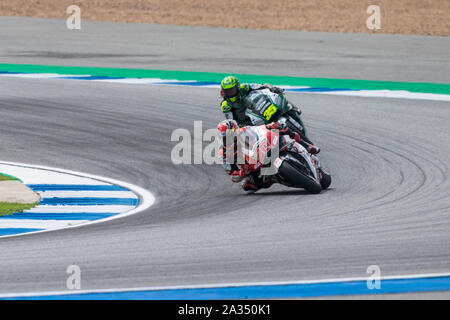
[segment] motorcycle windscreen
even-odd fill
[[[252,111],[253,115],[261,119],[264,123],[268,123],[276,120],[279,116],[283,109],[283,107],[286,103],[284,98],[280,98],[280,96],[272,93],[267,90],[262,91],[255,91],[250,94],[246,99],[246,105],[247,109]],[[271,95],[273,95],[274,100],[281,104],[278,104],[273,102]],[[256,121],[253,122],[255,125]]]

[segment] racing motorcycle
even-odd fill
[[[306,128],[305,127],[300,116],[301,112],[299,108],[290,103],[283,95],[272,92],[268,89],[264,89],[260,90],[253,90],[246,96],[244,101],[246,108],[246,114],[249,124],[256,126],[273,122],[276,122],[281,119],[284,118],[290,131],[296,132],[300,135],[302,139],[309,143],[312,143],[307,136]]]
[[[260,174],[273,176],[277,182],[289,187],[299,188],[303,188],[312,193],[316,194],[329,187],[331,183],[331,176],[322,167],[317,156],[311,154],[299,143],[292,139],[286,134],[281,135],[276,131],[269,130],[264,124],[259,126],[249,126],[245,127],[245,134],[240,135],[238,145],[245,158],[246,163],[253,163],[255,168],[260,168]],[[285,126],[284,120],[279,120],[280,126]],[[263,172],[271,172],[268,174]],[[276,154],[274,150],[278,151]]]

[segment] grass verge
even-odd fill
[[[38,205],[38,203],[29,204],[9,203],[0,202],[0,216],[13,214],[14,213],[23,212],[24,210],[28,210]]]
[[[0,173],[0,181],[8,181],[13,180],[17,180],[21,181],[18,178],[4,174]]]

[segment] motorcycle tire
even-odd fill
[[[300,187],[305,189],[311,193],[316,194],[320,193],[322,189],[321,183],[320,184],[310,177],[304,174],[298,170],[292,165],[287,161],[283,161],[283,162],[279,169],[278,174],[289,184],[296,187]]]
[[[327,173],[321,169],[319,169],[321,174],[322,174],[322,179],[321,177],[320,183],[322,187],[323,190],[328,189],[329,185],[330,186],[332,179],[331,180],[331,175]]]

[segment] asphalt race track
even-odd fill
[[[446,273],[450,271],[450,182],[449,178],[450,138],[450,104],[442,101],[351,97],[305,93],[288,93],[288,97],[301,107],[312,139],[322,148],[320,158],[333,177],[332,188],[318,195],[277,186],[249,197],[230,181],[219,165],[173,165],[170,156],[175,143],[170,141],[171,132],[179,127],[193,131],[194,120],[203,120],[203,129],[212,128],[221,120],[218,90],[203,88],[115,84],[88,81],[0,78],[0,140],[1,160],[64,168],[127,181],[150,190],[156,196],[156,203],[147,211],[122,219],[84,227],[0,240],[0,293],[11,293],[66,290],[67,265],[76,264],[82,269],[82,289],[99,289],[251,282],[311,280],[333,278],[365,277],[368,265],[379,265],[383,276]],[[36,64],[118,66],[126,59],[129,67],[175,69],[195,70],[201,65],[204,71],[225,71],[225,65],[214,66],[217,56],[204,63],[194,58],[202,34],[223,33],[220,29],[188,28],[192,41],[176,52],[183,57],[173,63],[161,54],[164,43],[144,42],[146,27],[152,39],[160,39],[157,32],[164,33],[168,42],[181,28],[124,24],[107,24],[120,29],[120,36],[98,23],[85,23],[85,37],[73,58],[63,55],[72,49],[65,44],[75,31],[65,29],[64,21],[0,17],[0,37],[2,41],[0,55],[5,63],[32,63]],[[270,56],[283,66],[283,51],[288,52],[291,74],[296,62],[309,67],[298,70],[298,76],[322,76],[381,80],[449,82],[449,38],[427,37],[428,45],[412,52],[421,38],[404,36],[344,35],[280,32],[299,39],[294,45],[288,41]],[[227,59],[229,63],[254,56],[247,70],[245,63],[233,65],[232,72],[276,74],[276,65],[265,68],[267,56],[255,57],[255,46],[249,44]],[[358,41],[354,48],[341,42],[342,38]],[[277,33],[270,30],[267,34],[268,42]],[[329,49],[320,56],[319,44]],[[119,38],[129,41],[128,50]],[[261,36],[264,31],[251,31]],[[352,65],[348,59],[359,61]]]

